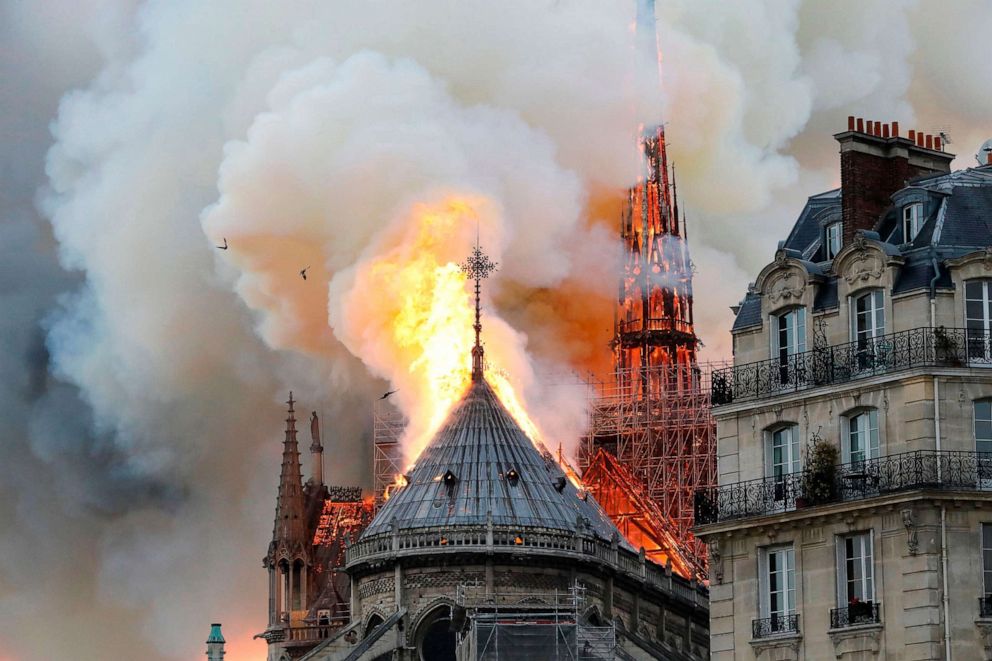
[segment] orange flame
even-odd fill
[[[467,279],[459,266],[480,227],[484,231],[493,225],[491,205],[484,199],[453,195],[439,204],[418,204],[400,231],[385,239],[395,244],[362,265],[356,273],[354,291],[375,293],[361,298],[352,295],[347,304],[351,332],[364,336],[364,351],[374,354],[368,357],[397,390],[396,400],[409,421],[402,442],[405,460],[410,466],[471,384],[471,351],[473,344],[474,303]],[[526,434],[538,445],[541,435],[509,379],[502,373],[487,369],[486,378],[504,405]],[[493,355],[520,355],[522,347],[499,346],[507,342],[505,333],[486,335],[487,349],[494,348]],[[396,489],[406,482],[397,476]]]

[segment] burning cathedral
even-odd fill
[[[290,396],[273,538],[264,562],[269,574],[269,619],[265,633],[270,661],[369,659],[437,660],[558,659],[700,659],[708,657],[708,599],[703,586],[647,559],[644,548],[634,548],[577,478],[520,428],[487,379],[481,340],[479,283],[494,266],[477,246],[464,268],[476,285],[475,341],[470,385],[398,487],[365,524],[372,507],[347,490],[323,485],[320,473],[322,449],[316,416],[312,428],[315,475],[304,485],[302,481],[293,400]],[[337,531],[340,547],[325,543],[333,525],[348,526]],[[336,573],[327,552],[344,553]],[[328,513],[339,507],[349,513]]]
[[[471,381],[411,468],[399,465],[398,427],[375,423],[374,493],[364,496],[360,488],[325,485],[320,423],[315,412],[310,419],[312,476],[303,482],[294,398],[290,393],[272,540],[262,562],[268,573],[268,624],[258,636],[268,642],[268,661],[367,659],[433,660],[560,659],[703,659],[709,656],[706,548],[692,536],[694,492],[715,482],[715,435],[692,317],[692,268],[667,157],[663,127],[642,131],[643,177],[629,192],[621,215],[620,234],[625,253],[614,314],[614,373],[591,400],[591,429],[580,450],[578,472],[527,433],[501,399],[484,366],[479,303],[480,282],[496,267],[477,247],[462,269],[475,283],[476,308]],[[652,0],[638,0],[638,37],[655,60]]]

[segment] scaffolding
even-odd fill
[[[582,611],[585,606],[585,587],[577,581],[566,591],[535,593],[489,593],[481,583],[464,583],[456,587],[456,603],[453,621],[465,621],[459,637],[460,657],[477,661],[501,661],[507,659],[530,658],[554,661],[610,661],[616,658],[616,633],[614,625],[598,626],[582,617]]]
[[[406,420],[399,410],[388,400],[377,400],[373,406],[373,491],[377,506],[381,504],[396,481],[397,476],[402,474],[404,470],[400,440],[406,425]]]
[[[683,555],[705,562],[706,548],[692,536],[694,492],[716,484],[716,430],[708,394],[711,373],[725,363],[696,363],[687,367],[675,366],[619,371],[601,387],[590,403],[589,431],[580,448],[579,463],[586,485],[618,525],[624,517],[632,516],[628,510],[621,511],[620,503],[629,504],[636,496],[622,501],[605,490],[616,481],[609,474],[610,469],[588,473],[597,453],[601,449],[610,453],[625,471],[637,480],[636,491],[647,496],[653,506],[642,508],[641,516],[662,517],[661,527],[673,533]]]

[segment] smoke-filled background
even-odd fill
[[[953,135],[958,168],[972,165],[975,149],[992,134],[989,47],[992,12],[983,0],[944,3],[661,0],[657,25],[663,56],[663,93],[638,85],[633,47],[634,0],[246,2],[5,0],[0,6],[0,606],[0,660],[138,658],[159,661],[200,659],[210,621],[223,621],[231,660],[264,658],[264,644],[249,639],[265,625],[265,576],[259,562],[270,535],[285,395],[292,387],[303,410],[323,414],[330,482],[368,484],[370,400],[403,377],[401,366],[369,351],[379,340],[363,316],[397,308],[396,292],[361,288],[415,219],[468,200],[441,253],[457,261],[478,225],[501,268],[486,296],[494,337],[504,338],[522,371],[607,365],[617,193],[639,174],[634,138],[638,123],[666,120],[695,265],[696,316],[708,359],[728,355],[730,311],[800,210],[805,197],[837,185],[837,150],[830,135],[845,128],[847,113]],[[523,384],[538,419],[554,408]],[[230,251],[213,248],[226,236]]]

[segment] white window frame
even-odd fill
[[[769,547],[760,548],[759,561],[759,613],[762,620],[775,616],[785,617],[796,613],[795,552],[792,544]],[[775,573],[780,575],[782,585],[775,593],[781,595],[781,608],[772,611],[772,577],[771,566],[773,562],[778,567],[783,568]]]
[[[825,256],[827,260],[833,260],[840,251],[843,245],[843,221],[835,221],[825,226],[824,233]]]
[[[984,361],[992,361],[992,279],[967,279],[964,284],[964,315],[967,338],[968,356],[969,360]],[[980,317],[972,317],[968,305],[973,302],[980,303],[982,312]],[[981,289],[978,298],[972,298],[969,291],[976,285],[980,285]]]
[[[982,581],[983,593],[983,597],[988,598],[992,593],[992,523],[982,523],[980,530],[980,545],[982,552],[983,582]]]
[[[992,489],[992,434],[988,428],[992,426],[992,398],[981,398],[973,401],[973,434],[975,441],[975,449],[978,454],[977,460],[978,484],[979,488],[985,490]],[[980,423],[985,423],[981,427],[989,426],[980,432]],[[980,407],[983,409],[980,414]]]
[[[903,206],[902,217],[903,243],[908,243],[914,240],[918,234],[924,222],[924,206],[922,202],[913,202]]]
[[[885,334],[885,298],[883,289],[872,289],[856,292],[850,296],[851,336],[851,342],[861,341],[862,335],[866,341],[875,339]],[[864,319],[867,323],[862,331],[859,326],[858,302],[866,299],[870,300],[870,307],[866,308]]]
[[[788,424],[775,427],[766,431],[766,477],[784,479],[784,476],[802,470],[802,459],[799,446],[798,431],[798,425]],[[778,444],[783,448],[784,460],[778,463],[775,462],[776,437],[785,439],[785,443]],[[777,474],[775,470],[776,466],[782,466],[783,470]]]
[[[880,443],[878,412],[877,408],[861,408],[853,411],[845,416],[844,437],[842,444],[842,463],[848,463],[861,462],[879,457]],[[860,446],[857,452],[853,448],[856,438]]]
[[[771,314],[771,344],[772,356],[776,358],[785,355],[789,356],[806,351],[806,307],[799,306]],[[785,346],[782,345],[783,330],[785,335],[786,342]],[[784,320],[785,328],[781,327]]]
[[[875,602],[876,594],[875,581],[873,536],[871,530],[836,537],[836,547],[837,561],[837,605],[841,608],[849,607],[852,597],[850,588],[853,582],[855,588],[854,592],[860,591],[862,595],[859,600],[863,602]],[[856,565],[861,577],[851,579],[849,572],[849,564]],[[851,542],[853,552],[851,556],[848,555],[848,542]]]

